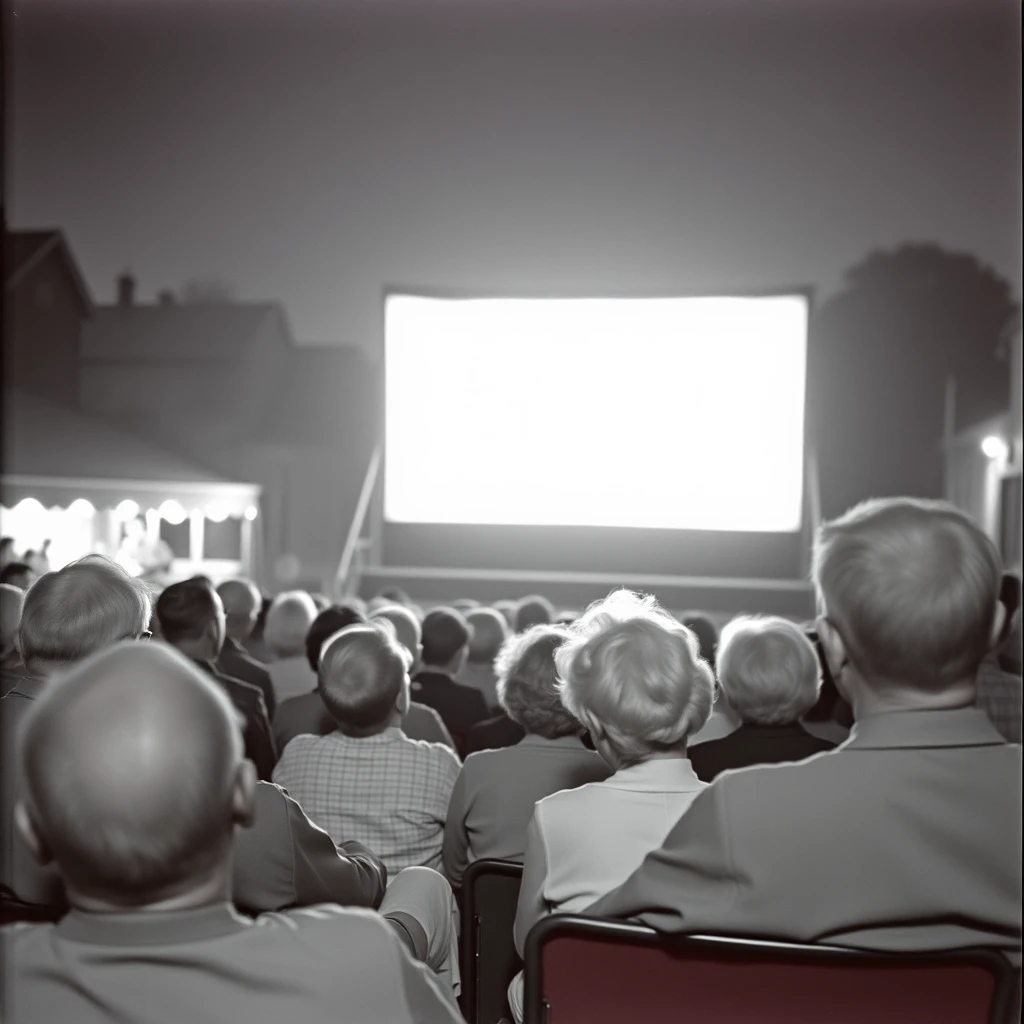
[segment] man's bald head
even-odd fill
[[[222,582],[216,589],[224,608],[227,635],[238,640],[245,640],[250,636],[262,605],[262,596],[255,583],[245,578],[234,578]]]
[[[50,683],[31,711],[22,736],[20,754],[26,801],[19,809],[19,823],[45,859],[55,859],[73,902],[76,896],[124,907],[141,906],[180,896],[226,867],[234,825],[251,815],[252,770],[243,759],[242,739],[233,708],[224,693],[184,657],[165,645],[127,642],[102,650]]]

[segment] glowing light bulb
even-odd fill
[[[185,521],[188,514],[184,507],[178,502],[172,499],[169,499],[162,503],[158,511],[160,516],[169,523],[173,525],[178,525]]]
[[[1006,443],[1001,437],[991,435],[984,438],[981,443],[981,449],[985,456],[995,461],[1001,460],[1006,457],[1008,450]]]
[[[132,520],[138,516],[140,511],[140,507],[138,503],[131,499],[125,499],[118,504],[115,510],[115,515],[117,519],[124,521]]]
[[[258,515],[258,509],[254,506],[249,506],[245,509],[244,518],[248,521],[254,521]]]
[[[87,499],[79,498],[73,501],[68,507],[67,512],[75,516],[84,517],[92,516],[95,512],[95,507]]]
[[[211,521],[217,523],[222,522],[228,518],[230,511],[223,502],[215,501],[208,506],[205,512],[205,517]]]

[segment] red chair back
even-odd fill
[[[645,1024],[706,1024],[1002,1024],[1011,1019],[1008,1008],[1013,988],[1013,972],[1006,960],[994,950],[971,950],[934,954],[882,954],[823,947],[711,937],[665,937],[643,926],[570,915],[553,915],[532,928],[526,946],[525,1024],[607,1024],[636,1021]]]
[[[461,1004],[464,1016],[472,1024],[493,1024],[508,1013],[506,992],[509,983],[523,965],[514,946],[513,927],[522,875],[522,864],[499,860],[480,860],[469,865],[463,879],[462,892],[462,953],[461,957],[462,991]]]

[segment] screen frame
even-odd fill
[[[806,533],[808,520],[808,448],[810,440],[810,371],[816,291],[813,285],[771,286],[693,290],[535,287],[523,288],[457,288],[388,283],[382,290],[381,319],[382,384],[380,415],[380,488],[378,508],[384,559],[387,564],[424,565],[439,564],[414,557],[418,549],[445,551],[443,563],[478,568],[483,550],[505,551],[508,556],[491,558],[488,568],[542,569],[550,566],[524,563],[524,555],[540,538],[556,540],[555,546],[561,548],[576,535],[584,542],[579,560],[570,554],[565,569],[583,561],[577,568],[601,571],[640,571],[651,564],[650,549],[669,543],[678,546],[682,555],[696,556],[703,573],[715,574],[714,566],[725,556],[724,569],[732,574],[732,559],[726,555],[729,539],[739,540],[738,548],[748,552],[776,548],[787,552],[782,558],[768,557],[764,565],[768,575],[777,575],[782,565],[791,565],[793,544]],[[387,452],[385,410],[387,387],[387,304],[390,298],[403,296],[456,301],[498,299],[544,300],[607,299],[614,300],[801,297],[806,305],[807,327],[802,419],[803,463],[799,526],[793,531],[763,532],[675,529],[623,526],[573,526],[466,524],[391,521],[384,515]],[[607,543],[613,546],[607,564],[593,564],[591,557]],[[460,547],[454,535],[459,534],[468,542],[465,563],[452,561]],[[643,555],[637,565],[614,554],[638,548],[634,554]],[[706,546],[712,561],[698,556]],[[399,558],[387,558],[389,546]],[[392,541],[402,539],[402,543],[388,545],[389,533]]]

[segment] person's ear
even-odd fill
[[[990,634],[988,646],[989,650],[993,650],[1000,646],[1011,630],[1003,628],[1008,625],[1007,620],[1007,609],[1002,601],[997,601],[995,613]]]
[[[24,801],[18,801],[14,809],[14,818],[17,831],[30,850],[37,863],[44,866],[54,861],[53,854],[45,838],[36,825]]]
[[[818,634],[827,661],[830,674],[838,686],[841,673],[849,662],[848,654],[843,639],[833,625],[825,618],[819,618],[817,625]]]
[[[411,703],[410,690],[410,681],[408,672],[406,672],[401,688],[395,702],[395,708],[399,715],[404,718],[408,712]]]
[[[255,813],[255,798],[256,786],[258,781],[256,767],[251,760],[243,759],[238,766],[233,786],[231,804],[233,823],[244,828],[250,827],[254,821]]]

